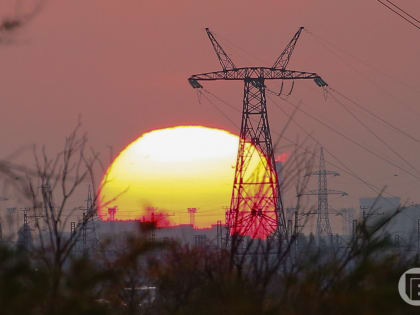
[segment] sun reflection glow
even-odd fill
[[[134,220],[149,219],[150,215],[159,216],[163,225],[189,224],[189,218],[187,208],[198,208],[195,220],[196,227],[201,228],[209,227],[220,219],[224,224],[226,209],[230,204],[239,139],[236,135],[223,130],[198,126],[177,126],[177,127],[155,130],[144,134],[134,141],[121,151],[107,171],[102,183],[103,187],[100,194],[101,205],[99,209],[99,215],[102,220],[111,220],[107,207],[116,207],[114,220]],[[250,170],[255,169],[259,162],[259,158],[254,158],[249,165]],[[113,198],[117,199],[110,202]]]

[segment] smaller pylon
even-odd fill
[[[20,210],[23,211],[23,225],[18,231],[18,237],[17,241],[18,245],[19,246],[26,250],[30,248],[32,244],[32,238],[31,229],[29,223],[29,217],[28,213],[30,209],[28,208],[24,208]]]
[[[197,211],[197,208],[188,208],[188,212],[190,216],[190,226],[191,224],[194,228],[195,226],[195,215]]]
[[[217,235],[217,248],[220,249],[222,248],[222,240],[223,236],[222,227],[222,221],[220,220],[217,221],[217,227],[216,225],[217,231],[216,229]]]
[[[112,207],[114,208],[109,207],[111,208],[108,208],[109,220],[111,221],[115,221],[115,215],[117,211],[117,207]]]
[[[86,201],[86,208],[81,208],[82,212],[82,220],[75,228],[74,226],[76,232],[77,227],[81,230],[81,238],[82,244],[79,245],[79,250],[85,253],[90,250],[94,250],[97,246],[99,241],[96,232],[95,223],[95,219],[97,219],[97,215],[95,205],[95,201],[92,197],[92,193],[89,185],[88,191],[88,195]]]
[[[302,195],[314,195],[318,196],[318,208],[316,213],[317,215],[317,236],[318,242],[325,237],[332,238],[332,231],[329,219],[328,195],[340,195],[344,196],[348,194],[345,192],[334,190],[329,190],[327,184],[327,176],[330,175],[335,176],[339,176],[340,174],[334,171],[327,171],[326,168],[323,147],[320,147],[320,159],[319,170],[307,174],[304,176],[310,176],[314,175],[318,176],[318,190],[314,191],[315,190],[300,194]]]
[[[28,217],[28,213],[29,209],[28,208],[24,208],[24,222],[23,229],[24,247],[25,249],[28,248],[29,242],[29,236],[30,230]]]

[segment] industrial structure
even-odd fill
[[[223,70],[193,75],[188,80],[192,87],[196,89],[204,88],[199,81],[213,81],[217,80],[232,81],[244,81],[244,88],[242,118],[240,133],[240,139],[235,170],[235,174],[230,207],[226,214],[226,224],[229,231],[227,241],[231,235],[245,235],[257,238],[263,238],[275,234],[282,238],[286,235],[286,222],[283,210],[279,180],[275,166],[274,150],[270,131],[266,101],[266,80],[291,80],[312,79],[320,87],[328,86],[321,77],[315,73],[288,70],[287,67],[303,28],[301,27],[271,67],[237,67],[207,27],[206,31]],[[260,169],[258,175],[248,169],[253,158],[259,160]]]
[[[301,195],[314,195],[318,196],[318,205],[317,212],[312,214],[317,214],[317,218],[316,235],[318,241],[326,237],[331,238],[333,234],[332,231],[329,218],[330,211],[328,203],[328,195],[340,195],[344,196],[348,194],[342,191],[332,190],[328,189],[327,180],[327,176],[331,175],[334,176],[339,176],[339,172],[331,171],[326,170],[325,160],[323,148],[322,146],[320,149],[320,161],[318,170],[307,174],[304,176],[318,176],[318,190],[315,190],[302,193]]]
[[[188,208],[187,210],[189,214],[190,218],[190,225],[195,226],[195,215],[197,211],[197,208]]]

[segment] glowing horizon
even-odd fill
[[[224,130],[199,126],[177,126],[169,128],[155,130],[145,133],[131,143],[124,149],[119,154],[108,169],[102,181],[103,187],[100,193],[99,217],[104,221],[112,219],[108,212],[108,207],[117,207],[114,219],[123,221],[134,220],[150,220],[152,214],[160,226],[172,226],[182,224],[189,224],[189,215],[186,208],[198,208],[195,218],[195,227],[200,228],[206,228],[220,221],[225,222],[225,208],[230,206],[230,202],[239,140],[238,136]],[[261,155],[255,154],[248,168],[250,174],[255,172],[260,162]],[[119,196],[114,202],[108,202],[117,196]]]

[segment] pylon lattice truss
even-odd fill
[[[339,195],[346,196],[348,193],[340,191],[328,189],[327,176],[339,176],[340,174],[334,171],[330,171],[326,170],[326,167],[324,154],[323,147],[321,147],[320,152],[320,159],[319,170],[307,174],[304,176],[318,176],[318,191],[309,191],[300,195],[314,195],[318,196],[318,208],[316,213],[317,215],[317,230],[316,232],[318,240],[326,236],[330,237],[332,235],[332,231],[329,219],[329,214],[328,195]]]
[[[203,88],[199,81],[227,80],[225,81],[239,80],[244,82],[244,89],[242,118],[239,143],[230,209],[226,212],[226,222],[230,235],[246,235],[256,238],[264,238],[276,234],[282,236],[286,236],[286,225],[281,198],[279,180],[275,166],[275,160],[268,118],[265,92],[265,80],[289,80],[312,79],[318,86],[323,87],[327,86],[324,80],[315,73],[296,71],[286,69],[303,28],[301,27],[271,67],[236,67],[230,58],[207,27],[206,31],[222,68],[221,71],[210,72],[193,75],[188,79],[193,88]]]

